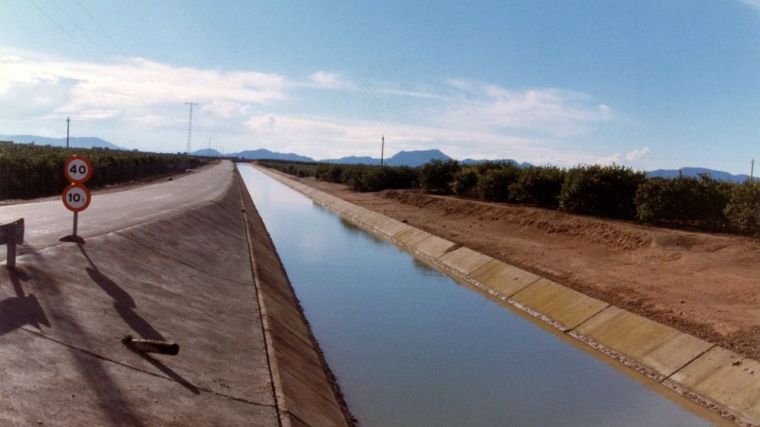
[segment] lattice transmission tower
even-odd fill
[[[191,152],[191,145],[192,123],[192,118],[193,106],[198,105],[197,103],[189,102],[185,102],[185,104],[189,106],[189,119],[188,124],[187,147],[187,152],[188,156]]]

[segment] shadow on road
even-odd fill
[[[200,389],[187,380],[170,368],[165,365],[160,361],[152,357],[148,354],[138,351],[128,346],[127,347],[129,350],[138,355],[169,377],[190,391],[195,394],[200,394]]]
[[[164,340],[163,335],[159,332],[136,312],[134,311],[136,304],[133,298],[122,288],[99,270],[87,253],[85,249],[82,245],[78,245],[80,250],[87,260],[91,267],[86,268],[86,272],[95,283],[114,300],[114,307],[117,312],[129,327],[143,338],[153,340]],[[166,375],[196,395],[201,393],[197,387],[160,361],[142,352],[136,351],[130,347],[126,347],[144,359]]]
[[[6,270],[17,296],[0,301],[0,336],[26,325],[44,325],[53,329],[58,339],[65,343],[76,343],[76,347],[90,349],[89,335],[69,308],[67,304],[68,299],[62,293],[60,284],[45,272],[46,268],[24,266],[14,271]],[[127,401],[123,399],[123,392],[101,359],[73,347],[69,346],[69,353],[87,386],[93,390],[98,405],[108,419],[110,425],[120,425],[143,426],[141,418]],[[30,286],[41,292],[40,298],[46,301],[51,322],[34,294],[25,295],[23,282],[30,282]],[[44,265],[45,258],[34,256],[36,262]],[[56,401],[52,396],[51,404]]]
[[[50,324],[42,307],[34,294],[25,295],[21,282],[29,281],[29,275],[22,270],[5,269],[17,295],[0,301],[0,314],[2,314],[2,321],[0,321],[0,335],[6,334],[24,326],[31,325],[40,330],[40,324],[50,328]]]
[[[136,333],[145,339],[160,340],[164,340],[164,337],[134,310],[136,306],[134,299],[122,288],[99,270],[87,253],[83,245],[77,245],[89,263],[91,267],[86,268],[86,272],[95,283],[114,300],[114,308],[127,325]]]

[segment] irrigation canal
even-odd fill
[[[711,424],[705,411],[644,378],[631,374],[541,325],[424,264],[402,250],[354,226],[304,196],[247,165],[239,164],[240,172],[274,242],[307,317],[352,411],[362,426],[477,425],[697,426]]]

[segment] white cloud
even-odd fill
[[[449,106],[449,110],[443,117],[446,122],[460,123],[464,126],[500,130],[525,131],[562,138],[587,134],[593,131],[595,124],[612,118],[612,109],[608,105],[595,103],[593,97],[585,93],[551,88],[525,90],[521,91],[511,90],[492,84],[481,84],[460,80],[450,80],[446,82],[450,87],[468,94],[466,98]]]
[[[37,94],[37,104],[44,103],[47,107],[46,115],[75,115],[81,119],[95,119],[112,118],[133,109],[145,109],[156,105],[179,104],[185,101],[192,101],[204,104],[228,105],[237,104],[257,104],[264,105],[287,98],[285,91],[287,82],[282,76],[251,71],[224,71],[171,66],[148,60],[136,58],[114,63],[97,63],[16,57],[0,57],[0,97],[18,104],[20,90]],[[45,95],[50,93],[50,88],[56,88],[54,97],[46,100]]]
[[[338,74],[319,70],[309,76],[310,81],[314,87],[325,89],[331,89],[335,90],[339,89],[344,90],[350,90],[354,88],[354,84],[347,80],[345,80]]]
[[[742,3],[759,11],[760,11],[760,0],[740,0],[741,2]]]
[[[577,162],[583,164],[588,164],[609,165],[618,164],[618,165],[622,164],[622,160],[623,156],[619,153],[615,153],[608,156],[600,156],[590,161],[582,162]]]
[[[464,79],[446,79],[445,83],[455,89],[462,91],[469,92],[473,92],[476,90],[473,82],[468,81]]]
[[[213,140],[228,152],[261,147],[284,151],[294,151],[317,158],[368,154],[377,155],[380,136],[387,136],[389,153],[401,150],[440,148],[454,157],[495,158],[507,157],[538,163],[593,163],[606,161],[603,156],[578,153],[566,144],[575,137],[592,133],[597,126],[613,117],[612,108],[588,94],[552,88],[516,90],[496,85],[460,79],[424,85],[368,81],[355,83],[339,74],[321,70],[314,72],[307,81],[294,81],[283,75],[247,70],[229,70],[180,67],[137,58],[108,63],[77,61],[16,52],[8,55],[0,46],[0,120],[17,125],[13,133],[33,133],[41,129],[60,128],[59,119],[69,115],[88,131],[99,136],[118,136],[117,143],[154,149],[161,146],[170,151],[183,150],[187,121],[186,101],[199,102],[193,117],[194,136],[204,140],[218,131],[222,136]],[[321,92],[307,89],[334,91],[330,98],[366,107],[367,111],[349,111],[322,103]],[[639,158],[649,152],[647,147],[628,153],[626,157]]]
[[[648,147],[644,147],[640,149],[635,149],[626,153],[625,158],[626,160],[631,161],[636,161],[642,158],[648,154],[650,153],[651,149]]]
[[[333,156],[326,154],[335,149],[359,153],[374,152],[381,135],[385,135],[389,145],[393,144],[396,150],[412,148],[423,148],[429,143],[443,144],[462,143],[481,146],[503,144],[509,141],[526,145],[530,144],[530,140],[520,140],[478,131],[384,122],[356,121],[337,120],[283,115],[266,114],[249,117],[245,124],[259,140],[270,142],[275,145],[290,146],[297,144],[308,143],[310,154],[319,158]]]
[[[606,165],[617,164],[629,164],[634,163],[643,158],[651,152],[650,148],[645,146],[645,147],[634,149],[623,154],[618,152],[607,156],[597,156],[595,159],[592,155],[589,161],[582,161],[578,163],[582,163]]]
[[[455,99],[447,96],[429,92],[410,90],[390,88],[390,87],[383,88],[377,89],[377,92],[381,94],[405,97],[427,99],[440,101],[444,101],[448,102],[455,101]]]
[[[269,148],[284,151],[293,151],[319,159],[356,155],[379,156],[380,135],[384,135],[386,139],[386,154],[390,155],[401,150],[409,150],[437,148],[456,158],[494,159],[511,158],[538,164],[554,164],[564,166],[580,164],[602,164],[621,163],[622,155],[602,156],[557,148],[547,139],[513,136],[495,133],[486,130],[466,129],[455,126],[411,125],[387,122],[337,120],[309,117],[268,114],[251,116],[245,123],[255,138]]]
[[[201,105],[201,111],[212,115],[212,116],[224,119],[234,119],[243,117],[250,113],[251,109],[252,109],[250,105],[231,101],[213,101],[210,103]]]

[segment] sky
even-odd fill
[[[0,134],[29,134],[64,137],[69,116],[72,136],[97,136],[129,149],[174,152],[186,151],[189,102],[193,102],[192,150],[211,147],[227,153],[259,148],[303,154],[318,159],[357,155],[379,157],[381,135],[386,138],[386,156],[401,150],[439,149],[455,158],[508,158],[539,164],[622,164],[644,170],[698,166],[748,174],[753,156],[760,160],[760,0],[484,1],[181,1],[0,0]]]

